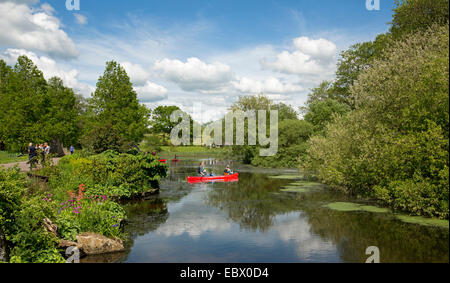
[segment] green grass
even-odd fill
[[[209,152],[224,152],[231,151],[230,149],[226,148],[213,148],[198,146],[173,146],[175,147],[167,146],[161,146],[162,152],[170,152],[189,153]]]
[[[17,153],[12,153],[1,151],[0,152],[0,164],[14,163],[17,162],[27,161],[27,156],[17,157],[20,155]]]
[[[217,157],[233,157],[232,148],[213,148],[198,146],[178,146],[174,147],[168,146],[161,146],[161,151],[157,153],[160,156],[172,156],[176,155],[181,158],[186,157],[208,157],[212,156]]]

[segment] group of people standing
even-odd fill
[[[50,154],[50,149],[51,149],[47,142],[46,143],[33,145],[33,143],[30,143],[28,149],[29,161],[30,163],[33,158],[38,158],[39,155],[40,157],[40,162],[41,164],[45,162],[45,159],[48,154]]]

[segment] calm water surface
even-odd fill
[[[128,249],[126,253],[88,258],[84,262],[123,262],[140,263],[163,262],[284,262],[365,262],[368,256],[364,253],[367,247],[375,246],[379,247],[381,262],[449,262],[449,229],[402,223],[390,214],[384,214],[364,212],[341,212],[328,209],[324,205],[337,201],[355,201],[343,195],[329,191],[325,187],[316,191],[305,193],[290,193],[280,192],[280,188],[287,185],[293,181],[266,178],[270,175],[296,173],[296,171],[259,169],[234,163],[232,167],[240,173],[239,182],[201,184],[191,185],[185,182],[188,175],[195,175],[196,167],[200,160],[190,160],[170,165],[169,177],[161,182],[161,194],[147,201],[123,205],[129,214],[128,224],[124,227],[130,236],[127,245]],[[207,168],[212,169],[219,175],[228,161],[207,159]]]

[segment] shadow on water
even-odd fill
[[[231,183],[217,183],[190,185],[186,183],[186,176],[195,174],[199,160],[192,160],[171,164],[168,178],[161,183],[161,194],[147,201],[131,203],[124,205],[129,218],[125,230],[129,235],[127,246],[128,251],[112,260],[120,262],[365,262],[368,256],[364,253],[369,246],[379,247],[381,262],[449,262],[449,228],[428,227],[401,222],[390,213],[352,212],[331,211],[325,205],[332,202],[343,201],[356,201],[349,197],[329,190],[323,186],[318,189],[299,193],[279,191],[281,188],[295,182],[291,180],[267,178],[268,175],[295,174],[295,170],[260,169],[242,165],[229,160],[206,159],[208,168],[218,175],[226,164],[231,163],[233,168],[240,173],[239,182]],[[101,257],[93,260],[101,261]]]

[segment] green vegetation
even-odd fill
[[[334,202],[336,203],[331,203],[325,206],[330,209],[338,211],[347,212],[363,211],[367,212],[376,213],[391,213],[391,210],[387,208],[383,208],[375,206],[365,205],[356,203],[346,202]],[[422,225],[429,226],[436,226],[444,228],[449,228],[449,221],[435,218],[431,218],[418,216],[411,216],[403,214],[393,214],[394,217],[404,222],[409,223]]]
[[[390,211],[390,210],[386,208],[382,208],[374,206],[370,206],[356,203],[342,202],[334,202],[336,203],[331,203],[327,205],[327,207],[333,210],[342,211],[363,211],[377,213],[386,213]]]
[[[20,156],[20,155],[16,153],[12,153],[1,151],[0,152],[0,164],[3,164],[12,163],[26,161],[28,160],[27,156]]]
[[[268,176],[268,178],[275,179],[282,179],[295,180],[299,180],[303,178],[303,176],[301,175],[278,175],[274,176]]]
[[[149,110],[139,102],[130,80],[123,67],[113,61],[107,63],[104,75],[99,78],[96,90],[89,101],[89,105],[87,113],[84,118],[85,126],[85,130],[81,140],[82,147],[92,152],[99,153],[109,149],[123,152],[127,150],[131,143],[136,143],[141,141],[147,131],[148,123]]]
[[[35,66],[31,60],[24,56],[20,56],[15,66],[11,68],[0,58],[0,76],[1,80],[0,89],[0,146],[11,152],[24,152],[30,142],[36,143],[60,141],[65,144],[70,144],[76,142],[80,132],[78,121],[81,109],[82,98],[74,93],[71,89],[64,87],[61,78],[52,78],[47,82],[44,78],[43,73]]]
[[[291,106],[281,103],[276,104],[264,95],[260,94],[255,96],[239,97],[238,101],[231,106],[229,110],[247,112],[245,111],[270,110],[278,110],[279,130],[278,128],[279,138],[279,145],[277,155],[268,157],[262,157],[259,153],[261,146],[256,146],[248,145],[248,136],[244,137],[245,146],[237,145],[233,146],[233,154],[242,158],[244,163],[251,164],[255,166],[273,168],[295,168],[298,164],[297,157],[306,153],[307,145],[307,141],[313,133],[313,125],[306,121],[297,119],[298,114]],[[269,123],[269,113],[268,111],[266,119],[267,123],[266,130],[268,134],[270,130]],[[248,132],[248,120],[244,124],[245,129],[244,133]]]
[[[119,199],[130,198],[158,187],[160,178],[166,176],[166,166],[150,155],[118,153],[111,151],[106,151],[101,154],[90,156],[82,153],[64,157],[57,166],[46,166],[37,173],[50,177],[45,190],[37,184],[32,182],[16,168],[7,170],[0,169],[0,229],[5,233],[8,243],[11,248],[10,257],[10,262],[65,262],[58,247],[60,239],[75,241],[77,235],[83,232],[92,232],[115,238],[122,238],[126,237],[121,228],[121,222],[127,217],[122,207],[114,201]],[[47,231],[43,227],[45,218],[58,226],[57,235]]]
[[[157,158],[149,154],[130,154],[124,153],[120,154],[113,151],[106,151],[100,154],[86,157],[76,154],[62,158],[57,166],[48,170],[43,170],[42,174],[50,176],[49,186],[60,195],[63,195],[78,188],[79,184],[83,184],[87,187],[86,195],[92,197],[101,195],[105,195],[114,199],[126,199],[135,197],[158,188],[158,183],[161,177],[166,177],[167,166],[159,162]]]
[[[301,170],[310,175],[315,175],[323,182],[334,188],[359,196],[378,199],[386,206],[415,215],[448,219],[449,215],[449,71],[449,50],[448,1],[411,0],[398,3],[390,32],[378,36],[375,41],[355,45],[341,55],[335,82],[325,82],[313,91],[304,110],[305,119],[314,125],[315,133],[309,140],[307,153],[299,158]]]
[[[299,193],[303,193],[311,191],[308,187],[308,189],[303,187],[290,186],[286,186],[279,190],[282,192],[288,192]]]
[[[436,226],[449,229],[449,221],[447,220],[438,219],[434,218],[429,218],[417,216],[399,215],[397,215],[397,218],[402,221],[408,223],[423,225],[428,226]]]

